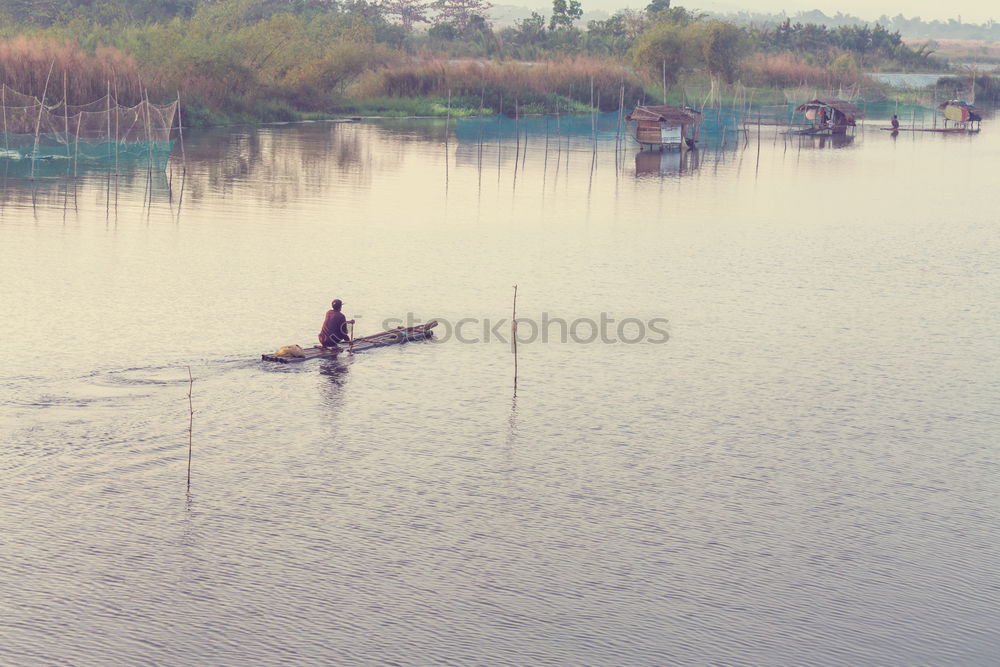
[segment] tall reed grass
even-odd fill
[[[744,63],[745,81],[754,85],[779,88],[801,86],[814,86],[829,89],[852,86],[858,83],[859,74],[853,71],[840,70],[808,64],[791,53],[768,54],[754,53]]]
[[[45,88],[46,78],[50,79],[45,103],[52,104],[63,100],[63,78],[65,73],[67,103],[73,105],[82,105],[104,97],[109,85],[122,104],[133,105],[141,100],[141,78],[134,57],[112,47],[98,47],[94,53],[88,53],[75,43],[49,38],[22,34],[0,42],[0,82],[21,93],[41,97]]]
[[[534,63],[492,63],[476,61],[459,62],[439,60],[405,63],[365,73],[347,91],[354,98],[446,96],[450,91],[453,96],[479,99],[486,108],[499,109],[506,113],[514,113],[515,106],[550,107],[561,97],[590,105],[592,83],[594,106],[604,110],[616,110],[620,104],[621,86],[625,85],[625,104],[632,104],[643,95],[642,86],[634,74],[619,65],[598,59],[576,58]]]

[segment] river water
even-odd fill
[[[3,367],[0,404],[0,662],[7,664],[466,664],[499,665],[586,664],[987,664],[1000,655],[1000,289],[1000,192],[996,181],[1000,136],[988,117],[979,136],[881,132],[873,120],[847,141],[787,136],[772,127],[708,136],[697,153],[640,154],[599,127],[596,151],[589,119],[528,124],[395,120],[217,129],[186,134],[166,173],[84,171],[74,180],[5,178],[0,196]],[[438,340],[289,366],[265,365],[259,355],[289,343],[312,345],[330,300],[339,297],[361,336],[405,320],[440,320]],[[514,283],[520,319],[516,394],[509,332]],[[188,367],[193,378],[193,427],[189,434]],[[185,488],[191,435],[191,486]]]

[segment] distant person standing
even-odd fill
[[[354,324],[354,320],[348,321],[341,311],[343,303],[340,299],[336,299],[331,303],[332,309],[327,312],[321,331],[318,336],[321,347],[337,347],[337,343],[350,341],[347,331],[347,324]]]
[[[899,127],[899,122],[898,118],[896,114],[894,114],[891,119],[891,126],[893,131],[898,131]]]

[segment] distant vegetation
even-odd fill
[[[228,120],[285,120],[312,114],[344,112],[447,113],[449,103],[456,114],[481,109],[510,113],[618,108],[624,92],[625,104],[662,99],[664,88],[691,81],[766,87],[809,86],[831,88],[856,85],[865,69],[928,70],[943,69],[928,47],[910,48],[898,33],[880,25],[827,26],[786,20],[772,25],[743,25],[654,0],[643,11],[624,9],[605,19],[581,24],[583,9],[579,0],[554,0],[549,15],[536,13],[509,26],[495,27],[487,19],[490,3],[479,0],[0,0],[0,80],[23,92],[40,95],[50,67],[58,84],[49,88],[50,99],[62,99],[62,73],[66,71],[72,103],[101,97],[110,84],[124,101],[137,99],[144,88],[154,100],[172,99],[180,91],[191,122],[206,123]]]
[[[890,31],[899,33],[905,38],[978,40],[1000,42],[1000,23],[992,19],[982,24],[969,23],[963,22],[958,19],[924,21],[918,16],[908,18],[901,14],[891,17],[884,15],[880,16],[875,23]],[[791,23],[811,24],[834,28],[852,26],[859,27],[872,24],[853,15],[838,12],[830,16],[817,9],[792,15],[744,12],[721,14],[717,17],[742,25],[771,26],[779,25],[789,19]],[[961,13],[961,5],[956,5],[954,11]]]

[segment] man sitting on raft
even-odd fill
[[[336,299],[331,303],[332,309],[327,312],[321,331],[318,336],[321,346],[325,348],[332,347],[337,347],[339,342],[349,342],[350,339],[347,333],[347,324],[354,324],[354,319],[348,321],[341,311],[342,303],[341,299]]]

